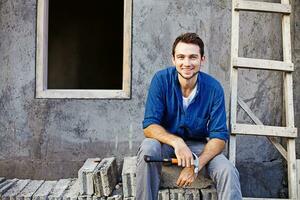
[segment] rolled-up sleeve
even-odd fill
[[[215,90],[213,102],[211,111],[210,116],[210,118],[208,126],[209,137],[210,139],[215,138],[221,139],[225,141],[225,142],[229,139],[229,135],[226,123],[226,112],[225,107],[224,92],[222,87],[220,86],[219,88]]]
[[[155,74],[151,82],[147,98],[145,109],[145,113],[143,123],[143,130],[147,127],[152,124],[161,124],[162,119],[165,107],[164,102],[164,96],[163,89],[164,91],[163,85],[159,79],[159,77]]]

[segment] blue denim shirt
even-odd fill
[[[202,72],[198,73],[197,84],[197,91],[195,96],[185,112],[183,108],[182,94],[178,78],[178,74],[175,67],[170,67],[156,73],[151,82],[147,99],[143,124],[143,128],[145,128],[152,124],[158,124],[164,127],[169,132],[179,136],[186,140],[202,140],[208,137],[211,138],[218,138],[227,141],[229,137],[226,122],[226,115],[223,89],[220,83],[215,79],[209,75]]]

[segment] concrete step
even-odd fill
[[[51,191],[48,197],[48,200],[60,200],[62,199],[64,194],[66,191],[66,190],[69,186],[72,180],[73,179],[60,179],[55,185]]]
[[[30,181],[31,180],[28,179],[24,180],[18,180],[13,187],[12,187],[3,194],[2,199],[3,200],[16,200],[16,196],[21,192]]]
[[[73,179],[70,184],[65,193],[63,197],[63,200],[77,200],[77,199],[79,195],[79,180],[77,179]]]
[[[56,185],[57,181],[44,181],[43,183],[34,194],[32,198],[32,200],[47,200],[50,193],[55,185]]]
[[[10,179],[3,181],[0,185],[0,198],[2,198],[2,197],[10,188],[14,186],[14,184],[19,180],[17,179]]]
[[[29,182],[21,192],[17,195],[16,199],[19,200],[31,200],[33,195],[34,195],[34,194],[44,182],[44,180],[33,180]]]

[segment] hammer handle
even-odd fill
[[[165,163],[178,164],[178,160],[174,158],[171,158],[157,159],[150,156],[145,155],[144,158],[145,161],[148,162],[160,162]]]

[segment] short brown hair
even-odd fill
[[[193,44],[198,45],[200,49],[200,54],[202,58],[204,55],[204,44],[201,38],[195,33],[185,33],[183,34],[182,34],[176,38],[173,44],[172,50],[172,54],[174,57],[175,53],[175,49],[178,43],[181,42],[189,44]]]

